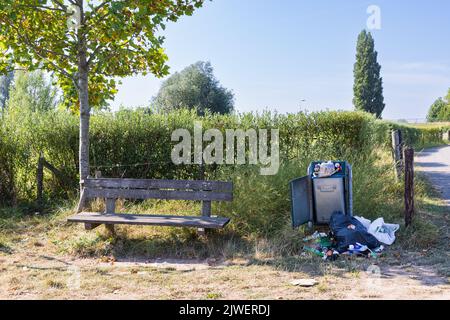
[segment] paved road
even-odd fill
[[[450,146],[445,146],[441,147],[437,147],[425,149],[415,155],[416,170],[424,173],[433,185],[442,195],[442,197],[448,206],[450,206]]]

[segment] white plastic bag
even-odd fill
[[[336,171],[335,166],[332,161],[327,161],[329,162],[322,162],[319,166],[320,168],[318,174],[317,172],[318,177],[327,177],[333,175]]]
[[[355,216],[354,218],[358,220],[366,229],[368,229],[371,223],[371,220],[367,219],[363,217]]]
[[[385,223],[383,218],[378,218],[372,222],[368,228],[368,232],[375,236],[377,240],[385,244],[390,245],[395,242],[395,232],[401,227],[397,224],[387,224]]]
[[[378,241],[385,244],[390,245],[395,242],[395,232],[401,227],[397,224],[389,224],[385,223],[383,218],[379,218],[371,222],[372,221],[363,217],[355,216],[356,219],[361,222],[361,223],[367,230],[371,234],[376,237]]]

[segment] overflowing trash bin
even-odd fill
[[[291,197],[291,206],[292,226],[295,228],[307,223],[311,228],[313,224],[322,225],[329,224],[331,216],[335,212],[341,212],[348,216],[353,216],[352,197],[352,168],[350,164],[345,161],[313,161],[308,167],[306,176],[292,180],[290,183]]]
[[[316,225],[321,226],[325,225],[329,226],[329,232],[327,233],[317,231],[303,239],[303,254],[308,253],[319,256],[323,259],[333,261],[341,255],[352,255],[376,258],[384,251],[384,245],[391,245],[395,240],[395,232],[399,229],[399,225],[385,223],[383,217],[372,221],[363,217],[353,216],[352,171],[351,165],[345,161],[314,161],[308,166],[307,175],[290,181],[292,227],[296,228],[307,223],[309,227]]]

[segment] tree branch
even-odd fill
[[[113,1],[111,0],[107,0],[101,3],[96,7],[93,9],[92,13],[95,13],[99,11],[99,10],[107,5]]]
[[[67,7],[65,6],[63,2],[56,0],[52,0],[52,2],[56,3],[60,8],[66,12],[67,12]]]
[[[41,5],[19,5],[19,7],[21,7],[33,9],[41,9],[53,11],[66,12],[65,10],[57,8],[49,7]]]
[[[9,21],[5,22],[12,27],[16,31],[17,35],[24,43],[28,45],[28,46],[39,58],[43,60],[50,65],[56,70],[63,75],[72,80],[76,87],[77,88],[78,88],[78,84],[75,78],[67,72],[67,71],[60,67],[48,58],[41,54],[38,50],[42,48],[37,47],[33,42],[32,43],[26,35],[22,35],[20,29],[24,28],[20,28]]]

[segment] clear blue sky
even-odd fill
[[[210,61],[220,82],[235,93],[236,109],[243,112],[267,109],[276,110],[281,113],[308,110],[336,109],[349,110],[353,108],[352,103],[353,68],[357,34],[365,27],[369,15],[366,11],[369,5],[377,5],[381,10],[381,30],[372,30],[384,80],[384,92],[386,107],[382,117],[390,119],[409,118],[424,118],[429,106],[437,97],[445,95],[450,85],[450,0],[414,0],[354,0],[312,1],[290,0],[215,0],[207,3],[190,17],[184,17],[176,23],[171,23],[161,34],[166,36],[165,46],[172,72],[178,71],[199,60]],[[125,78],[112,107],[116,110],[120,104],[129,107],[144,105],[157,93],[161,80],[150,75]]]

